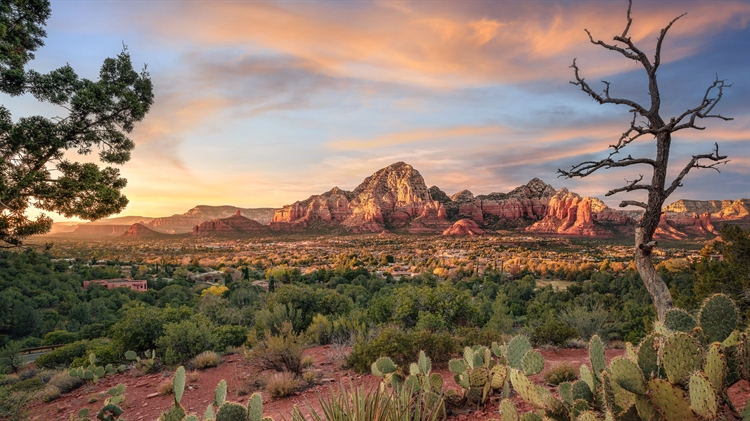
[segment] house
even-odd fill
[[[132,290],[136,291],[143,292],[147,291],[147,280],[136,280],[125,278],[115,278],[117,279],[96,280],[84,281],[83,285],[83,289],[86,290],[91,283],[95,283],[104,286],[108,289],[111,289],[121,287],[126,287]]]

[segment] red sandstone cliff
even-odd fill
[[[180,233],[188,233],[192,232],[193,227],[203,222],[230,217],[239,210],[242,215],[258,222],[264,225],[270,223],[274,210],[271,208],[240,208],[233,206],[213,206],[199,205],[182,214],[176,214],[169,217],[162,217],[151,220],[146,226],[156,231],[173,234]]]
[[[160,233],[149,228],[142,223],[134,223],[123,235],[122,233],[121,238],[132,239],[147,239],[164,238],[168,238],[169,234]]]
[[[203,222],[195,226],[192,231],[192,236],[230,235],[235,234],[249,234],[266,233],[270,231],[268,227],[241,215],[240,210],[237,210],[234,216]]]
[[[626,215],[618,215],[597,198],[584,197],[563,188],[556,192],[549,202],[546,214],[542,220],[526,228],[526,231],[544,234],[556,234],[595,237],[611,237],[614,233],[599,224],[597,214],[604,214],[602,219],[611,222],[630,222]]]

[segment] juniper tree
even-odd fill
[[[616,53],[639,64],[646,72],[650,104],[642,104],[631,99],[610,96],[610,83],[603,80],[604,87],[601,92],[594,90],[583,77],[575,59],[571,65],[575,78],[571,82],[600,104],[614,104],[629,107],[633,117],[629,126],[611,147],[611,151],[607,157],[597,161],[587,161],[574,165],[568,170],[558,170],[559,175],[566,178],[585,177],[603,169],[637,166],[645,166],[647,171],[651,171],[650,179],[644,180],[643,174],[626,181],[625,185],[608,191],[605,196],[623,192],[646,191],[648,201],[623,200],[619,207],[634,206],[644,208],[644,213],[635,231],[635,258],[636,266],[656,308],[659,320],[663,320],[665,312],[672,307],[672,298],[666,285],[656,271],[650,257],[654,234],[658,226],[664,202],[677,188],[681,187],[685,176],[694,168],[714,169],[718,171],[717,166],[727,162],[727,156],[720,154],[718,144],[709,153],[694,155],[674,179],[667,181],[667,172],[673,133],[688,129],[702,130],[706,128],[697,124],[699,120],[712,118],[723,120],[733,120],[713,111],[721,99],[725,88],[732,86],[717,77],[707,87],[700,103],[686,109],[681,114],[668,118],[662,117],[661,100],[657,72],[661,64],[663,42],[669,30],[685,13],[673,19],[661,30],[657,38],[653,60],[640,48],[636,46],[628,34],[632,24],[631,9],[633,4],[630,0],[627,12],[627,22],[621,35],[614,36],[612,43],[594,39],[589,31],[585,29],[591,43]],[[635,157],[629,155],[623,157],[620,152],[629,145],[642,137],[652,138],[656,145],[656,157]]]
[[[79,77],[69,64],[44,74],[26,68],[27,63],[34,59],[34,51],[44,45],[45,23],[50,14],[49,0],[7,0],[0,3],[0,92],[12,96],[31,95],[39,101],[59,106],[60,116],[49,118],[39,115],[18,118],[15,122],[9,110],[0,103],[0,247],[20,246],[24,239],[32,235],[46,233],[51,229],[52,219],[43,215],[31,220],[27,210],[32,205],[39,209],[85,219],[98,219],[121,211],[129,201],[120,191],[127,184],[117,168],[100,166],[91,162],[76,162],[76,156],[98,152],[99,161],[105,164],[123,164],[129,160],[134,143],[128,136],[137,122],[143,119],[153,102],[153,87],[145,67],[140,73],[134,70],[126,48],[114,58],[105,59],[96,81]]]

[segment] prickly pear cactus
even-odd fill
[[[527,376],[534,375],[540,373],[544,368],[545,361],[543,357],[540,353],[536,351],[531,350],[526,352],[523,357],[521,362],[522,368],[524,372]]]
[[[237,403],[231,402],[226,402],[222,405],[221,405],[216,415],[216,421],[246,421],[247,417],[247,410],[241,405]]]
[[[186,375],[184,367],[180,366],[176,371],[173,380],[173,389],[175,404],[177,406],[179,406],[184,392],[186,381]]]
[[[611,374],[611,379],[621,387],[629,392],[637,394],[646,394],[646,385],[644,377],[637,364],[627,358],[617,357],[611,361],[609,369]]]
[[[717,294],[705,300],[700,310],[699,319],[700,326],[707,337],[708,343],[724,341],[736,328],[738,320],[738,315],[737,310],[733,302],[726,296],[721,294]]]
[[[676,332],[666,338],[662,350],[662,359],[667,377],[672,384],[680,384],[686,382],[690,375],[697,370],[701,369],[703,358],[703,351],[698,340],[684,332]]]
[[[606,361],[604,345],[599,336],[597,335],[593,335],[589,343],[589,356],[592,368],[593,373],[596,379],[601,379],[601,372],[606,369]]]
[[[712,419],[716,418],[718,411],[718,399],[716,391],[703,373],[696,372],[691,375],[689,382],[689,387],[690,407],[695,413],[705,418]]]
[[[532,349],[531,345],[527,338],[520,335],[513,338],[508,345],[508,359],[510,366],[518,370],[523,369],[522,364],[522,360],[525,354]]]
[[[519,415],[515,407],[511,401],[507,399],[503,399],[500,404],[499,410],[501,417],[501,421],[519,421],[520,419]]]
[[[696,327],[696,320],[685,311],[677,308],[674,308],[667,311],[665,315],[664,326],[669,329],[674,331],[689,332]]]

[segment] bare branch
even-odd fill
[[[665,37],[668,31],[675,22],[679,19],[688,13],[683,13],[672,20],[666,27],[662,29],[658,38],[656,47],[655,52],[654,63],[651,71],[649,74],[650,77],[655,73],[660,64],[660,60],[662,44]]]
[[[605,196],[610,196],[620,192],[629,192],[637,190],[646,190],[651,191],[653,186],[641,184],[636,184],[643,180],[643,175],[639,173],[639,178],[632,181],[624,180],[627,184],[626,186],[610,190],[610,191],[605,194]]]
[[[570,171],[566,171],[558,169],[558,177],[572,178],[577,177],[585,177],[602,168],[606,169],[610,168],[623,167],[640,164],[655,166],[655,161],[647,158],[633,158],[629,156],[620,160],[615,161],[610,157],[617,152],[612,152],[609,157],[598,161],[586,161],[572,166]]]
[[[596,101],[601,104],[620,104],[627,105],[634,109],[642,115],[646,115],[648,111],[642,106],[634,101],[622,98],[611,98],[608,93],[609,87],[609,83],[605,82],[606,86],[603,96],[595,92],[588,84],[585,79],[580,77],[579,73],[579,69],[576,63],[576,59],[574,59],[572,65],[569,67],[574,69],[575,81],[570,81],[571,84],[582,87],[580,88]]]
[[[707,89],[700,105],[694,108],[687,110],[677,117],[671,119],[669,124],[665,126],[662,130],[667,130],[673,132],[684,129],[689,128],[700,130],[706,129],[704,127],[696,126],[695,122],[698,118],[702,119],[707,118],[717,118],[726,121],[730,121],[734,118],[725,117],[720,114],[711,114],[713,109],[723,97],[723,89],[731,87],[733,84],[727,84],[725,80],[720,80],[717,75],[715,80]],[[680,122],[689,116],[689,121],[682,124]],[[717,90],[715,97],[710,97],[712,91]]]
[[[626,201],[622,201],[619,205],[619,207],[636,206],[646,209],[649,208],[647,204],[642,202],[630,200],[624,200]]]
[[[626,37],[632,23],[631,11],[632,9],[632,0],[629,0],[629,3],[627,11],[627,24],[621,36],[621,37],[625,38]]]
[[[720,172],[717,166],[729,162],[726,155],[720,155],[719,150],[718,143],[715,143],[714,151],[708,154],[694,155],[691,160],[683,169],[678,176],[674,179],[669,188],[665,190],[665,198],[668,196],[678,188],[682,186],[682,180],[689,172],[693,168],[713,169]],[[706,165],[700,163],[700,159],[707,159],[714,162],[711,164]]]

